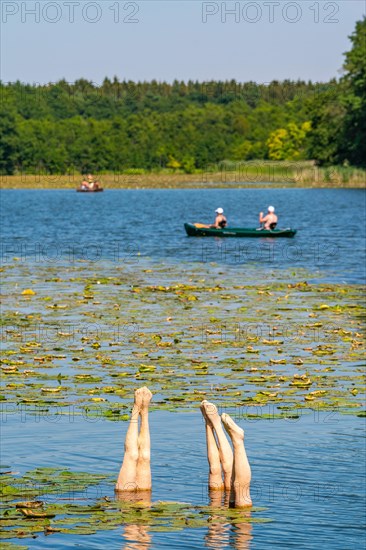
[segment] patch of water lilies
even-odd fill
[[[265,508],[252,508],[245,511],[213,506],[193,506],[189,504],[176,502],[151,502],[148,497],[142,497],[135,493],[123,498],[100,497],[100,489],[97,498],[91,499],[87,490],[91,486],[99,485],[104,482],[112,483],[110,476],[52,468],[38,468],[20,477],[3,467],[1,478],[1,540],[33,538],[52,535],[57,533],[79,535],[95,534],[100,531],[117,529],[123,525],[140,526],[149,531],[173,531],[189,528],[199,528],[206,527],[212,522],[226,524],[239,524],[271,521],[256,515]],[[28,547],[13,545],[9,542],[1,542],[1,548],[12,549]]]
[[[160,409],[181,410],[196,408],[203,398],[211,399],[223,407],[243,407],[243,416],[252,415],[263,406],[273,405],[279,418],[295,413],[299,409],[336,409],[341,412],[364,415],[364,312],[361,287],[329,284],[312,284],[303,280],[277,280],[272,274],[259,285],[214,269],[202,276],[202,267],[162,266],[133,266],[133,272],[123,268],[86,263],[65,268],[39,265],[36,270],[18,261],[3,268],[2,340],[4,351],[1,363],[1,404],[7,413],[25,411],[30,414],[65,415],[74,414],[120,421],[128,419],[133,390],[138,385],[148,385],[154,393],[153,406]],[[19,285],[26,279],[26,286]]]

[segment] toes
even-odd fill
[[[217,413],[217,409],[215,405],[212,403],[206,400],[205,400],[203,401],[202,402],[202,406],[203,406],[206,413],[206,414],[210,415],[215,414]]]
[[[206,416],[206,408],[205,408],[207,403],[209,403],[205,400],[203,400],[200,405],[200,409],[203,415]]]
[[[141,408],[143,404],[144,396],[144,388],[137,388],[139,389],[135,389],[134,396],[134,401],[137,407]]]
[[[221,415],[221,419],[226,429],[227,428],[229,430],[233,430],[235,427],[235,425],[233,421],[230,416],[226,413],[224,413]]]
[[[216,412],[216,408],[214,404],[211,403],[206,400],[203,400],[201,403],[200,408],[205,418],[208,418],[212,413]]]
[[[244,430],[237,425],[234,421],[227,413],[223,413],[221,416],[222,421],[226,430],[229,434],[231,436],[237,436],[241,438],[242,439],[244,439]]]
[[[144,406],[148,406],[152,398],[152,393],[146,386],[142,388],[141,389],[142,393],[142,397]]]

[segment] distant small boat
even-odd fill
[[[258,238],[269,237],[282,237],[291,238],[295,236],[297,230],[289,228],[269,230],[258,228],[243,228],[227,227],[220,229],[206,227],[202,224],[196,223],[198,224],[185,223],[184,226],[188,236],[215,237],[254,237]]]
[[[76,189],[77,192],[88,193],[103,192],[104,190],[103,188],[89,189],[85,189],[80,187]]]

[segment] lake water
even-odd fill
[[[212,190],[109,190],[98,194],[83,194],[68,190],[6,190],[1,192],[2,224],[2,257],[5,262],[14,256],[25,257],[30,261],[54,264],[71,263],[80,259],[98,262],[109,260],[121,265],[154,261],[172,263],[199,262],[203,270],[211,268],[209,263],[214,263],[240,278],[249,270],[256,278],[277,270],[297,268],[311,272],[315,277],[336,282],[359,283],[364,281],[366,261],[365,250],[365,191],[360,189],[216,189]],[[258,211],[265,211],[269,204],[275,205],[279,218],[279,227],[293,227],[299,231],[294,239],[213,239],[187,238],[183,225],[184,221],[212,223],[217,206],[223,207],[231,226],[258,227]]]
[[[272,523],[246,525],[247,531],[243,534],[238,527],[230,526],[215,534],[209,529],[187,529],[181,532],[165,533],[148,533],[151,542],[130,544],[123,534],[123,530],[103,532],[90,536],[52,535],[22,542],[35,549],[94,548],[123,549],[196,548],[269,549],[274,548],[329,549],[340,548],[345,549],[362,548],[364,521],[365,452],[364,419],[328,414],[303,415],[297,420],[277,421],[240,421],[246,433],[246,448],[252,468],[253,479],[251,491],[255,505],[268,508],[258,516],[271,519]],[[126,424],[105,421],[85,422],[80,417],[51,419],[9,415],[2,422],[2,462],[13,464],[11,468],[23,472],[38,466],[69,467],[70,469],[115,474],[120,468]],[[204,427],[199,413],[172,413],[155,411],[151,415],[153,500],[163,500],[187,502],[197,505],[208,503]],[[96,488],[88,490],[88,496],[113,496],[113,487],[103,487],[101,491]]]
[[[117,266],[125,266],[133,281],[134,265],[141,269],[157,267],[152,284],[158,284],[165,267],[173,270],[175,280],[186,282],[186,274],[193,265],[196,273],[216,272],[221,278],[256,283],[284,278],[362,284],[365,276],[365,194],[364,190],[298,189],[227,189],[221,190],[111,190],[98,194],[81,194],[70,191],[7,190],[1,192],[2,232],[2,258],[5,265],[12,264],[9,274],[12,286],[18,277],[17,264],[28,265],[30,281],[44,281],[46,265],[64,270],[95,265],[107,275]],[[267,508],[259,514],[272,522],[246,525],[226,525],[217,531],[211,527],[164,533],[144,531],[140,540],[131,536],[124,528],[87,536],[55,535],[18,541],[32,549],[80,549],[137,550],[223,548],[244,550],[282,548],[345,550],[364,547],[365,418],[334,413],[310,413],[291,420],[238,420],[246,433],[246,446],[253,473],[252,496],[255,505]],[[117,475],[123,455],[123,442],[128,424],[97,419],[88,421],[81,416],[44,418],[4,413],[1,418],[2,438],[1,462],[22,473],[35,467],[68,467],[73,470]],[[153,500],[184,501],[196,505],[208,504],[204,428],[200,414],[195,412],[176,413],[160,410],[151,413]],[[297,228],[295,239],[198,239],[186,237],[183,226],[184,221],[212,222],[217,206],[223,207],[231,226],[257,227],[257,214],[269,205],[273,203],[279,216],[279,226]],[[113,485],[90,491],[103,490],[102,495],[113,497]]]

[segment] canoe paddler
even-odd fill
[[[89,183],[86,177],[84,177],[83,182],[82,180],[81,186],[80,186],[82,190],[88,190],[90,189],[89,184]]]
[[[99,188],[99,183],[94,177],[92,174],[88,174],[87,179],[89,185],[89,189],[94,190]]]
[[[224,217],[224,212],[223,208],[219,207],[215,211],[216,216],[215,221],[210,227],[218,229],[221,229],[225,228],[227,224],[227,220],[225,216]]]
[[[263,216],[263,212],[260,212],[259,217],[259,223],[264,223],[264,229],[271,230],[275,229],[278,221],[278,217],[275,213],[275,209],[272,205],[268,207],[268,212],[266,216]]]
[[[195,223],[194,225],[198,228],[209,228],[222,229],[226,227],[227,225],[227,220],[225,216],[224,217],[224,212],[223,208],[220,207],[215,210],[216,218],[215,216],[215,221],[213,224],[209,224]]]
[[[94,177],[92,174],[88,174],[86,178],[82,181],[81,187],[82,188],[80,189],[93,191],[99,188],[99,183]]]

